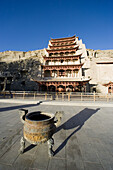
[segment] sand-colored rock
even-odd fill
[[[31,81],[31,79],[36,77],[40,78],[41,76],[41,65],[44,61],[42,56],[46,55],[46,51],[45,49],[41,49],[41,50],[30,51],[26,52],[20,51],[8,51],[0,52],[0,75],[3,75],[3,73],[11,74],[13,77],[13,82],[11,86],[12,90],[22,90],[22,88],[26,88],[23,90],[37,90],[38,88],[36,83]],[[113,50],[99,50],[87,49],[86,52],[84,51],[85,58],[83,58],[84,64],[83,68],[85,69],[85,77],[90,78],[89,86],[88,91],[93,91],[95,87],[97,92],[106,93],[108,92],[107,87],[103,86],[103,84],[108,83],[111,81],[113,82]],[[26,87],[27,88],[23,87],[22,82],[26,82],[27,83]]]

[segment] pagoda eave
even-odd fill
[[[72,77],[74,78],[70,78],[66,77],[68,78],[62,78],[62,80],[60,76],[60,78],[53,78],[49,77],[48,79],[44,78],[46,79],[34,80],[32,81],[41,82],[88,82],[91,80],[89,79],[84,79],[76,78]]]
[[[113,82],[110,81],[109,83],[103,84],[103,86],[107,86],[105,87],[112,85],[113,85]]]
[[[52,38],[50,39],[54,41],[59,40],[66,40],[75,38],[75,35],[70,37],[59,38],[55,39]]]
[[[64,43],[66,43],[67,41],[67,40],[57,41],[51,41],[50,39],[51,44]],[[76,38],[73,39],[68,40],[68,43],[69,42],[73,42],[72,43],[76,42]]]
[[[36,82],[41,85],[51,86],[52,85],[57,86],[61,85],[66,86],[71,85],[75,86],[82,85],[87,85],[85,84],[89,82],[89,80],[72,80],[74,81],[70,80],[64,80],[66,81],[60,80],[53,80],[55,81],[51,80],[39,80],[41,81],[37,80],[33,80]]]

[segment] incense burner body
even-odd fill
[[[52,136],[54,133],[56,128],[55,123],[55,118],[54,114],[47,113],[43,112],[32,112],[34,113],[30,113],[25,116],[25,118],[23,132],[24,137],[29,143],[37,145],[36,144],[44,143],[48,141]]]
[[[33,144],[35,145],[47,142],[48,144],[48,152],[50,157],[53,156],[54,152],[52,148],[54,144],[54,139],[52,137],[56,130],[56,127],[60,125],[60,123],[63,112],[60,111],[55,114],[42,112],[40,111],[28,113],[28,110],[22,109],[19,110],[19,111],[21,122],[24,124],[23,129],[23,135],[20,142],[21,146],[20,151],[20,153],[24,153],[25,145],[25,141],[27,141],[31,144]]]

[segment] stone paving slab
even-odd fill
[[[22,104],[16,103],[0,103],[0,170],[5,170],[3,169],[12,170],[61,170],[59,169],[66,170],[113,170],[113,111],[112,107],[78,106],[55,105],[30,104],[26,103]],[[64,113],[61,124],[53,136],[55,143],[53,148],[55,152],[54,157],[50,158],[48,155],[48,147],[47,143],[35,146],[30,144],[31,143],[26,142],[26,146],[25,153],[21,154],[18,152],[20,147],[20,141],[22,134],[23,125],[20,121],[20,118],[18,112],[19,108],[25,108],[32,112],[38,110],[47,112],[51,112],[55,114],[56,111],[64,111]]]

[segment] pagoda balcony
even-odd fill
[[[40,80],[41,81],[43,82],[44,81],[50,82],[52,81],[59,82],[63,82],[74,81],[78,81],[85,82],[83,81],[88,81],[91,79],[79,77],[45,77]]]
[[[46,70],[61,70],[61,69],[65,70],[69,69],[74,70],[75,69],[79,69],[83,66],[83,62],[82,64],[76,64],[72,65],[74,64],[70,65],[43,65],[43,69]]]
[[[58,47],[63,48],[68,48],[66,47],[70,48],[68,47],[74,47],[76,44],[76,42],[73,43],[69,44],[71,43],[67,43],[63,44],[65,43],[61,43],[54,45],[56,44],[52,45],[49,45],[50,50],[51,49],[60,48]]]
[[[56,47],[59,46],[63,46],[74,45],[72,44],[76,45],[77,41],[75,40],[76,41],[72,41],[66,42],[68,41],[64,42],[61,42],[57,43],[59,42],[54,43],[56,42],[51,42],[50,44],[55,47],[56,45]]]
[[[53,55],[55,56],[43,57],[45,61],[51,61],[58,60],[56,61],[63,60],[74,60],[74,59],[78,60],[81,56],[83,54],[78,54],[80,55],[72,55],[66,56],[68,55],[62,56],[57,56]]]
[[[75,88],[77,86],[83,84],[81,85],[86,85],[87,82],[89,82],[89,80],[81,80],[80,78],[76,79],[72,78],[72,79],[65,78],[61,80],[62,79],[56,79],[52,78],[54,79],[45,79],[38,81],[40,80],[33,80],[36,82],[40,84],[41,85],[45,85],[47,88],[48,90],[48,87],[52,85],[56,87],[56,88],[61,85],[63,85],[65,88],[66,90],[66,87],[71,85]]]
[[[50,61],[47,60],[45,63],[46,67],[48,65],[53,65],[51,66],[56,65],[73,65],[80,64],[80,62],[77,58],[77,60],[70,60],[66,59],[68,60],[50,60],[52,61],[48,60]],[[62,62],[61,63],[61,61],[62,61]]]
[[[62,45],[59,49],[59,47],[55,47],[55,49],[54,46],[50,46],[48,47],[52,47],[51,48],[46,49],[48,53],[48,51],[53,51],[66,50],[71,50],[76,49],[80,46],[79,45],[76,45],[72,46],[63,46],[62,48]],[[54,49],[50,49],[52,48]]]
[[[56,81],[64,81],[69,80],[67,81],[72,80],[81,80],[81,78],[80,77],[76,77],[72,76],[74,77],[70,76],[71,77],[63,76],[60,76],[56,77],[45,77],[40,80],[47,80],[51,81],[49,80]],[[85,80],[85,79],[84,78],[84,80]]]

